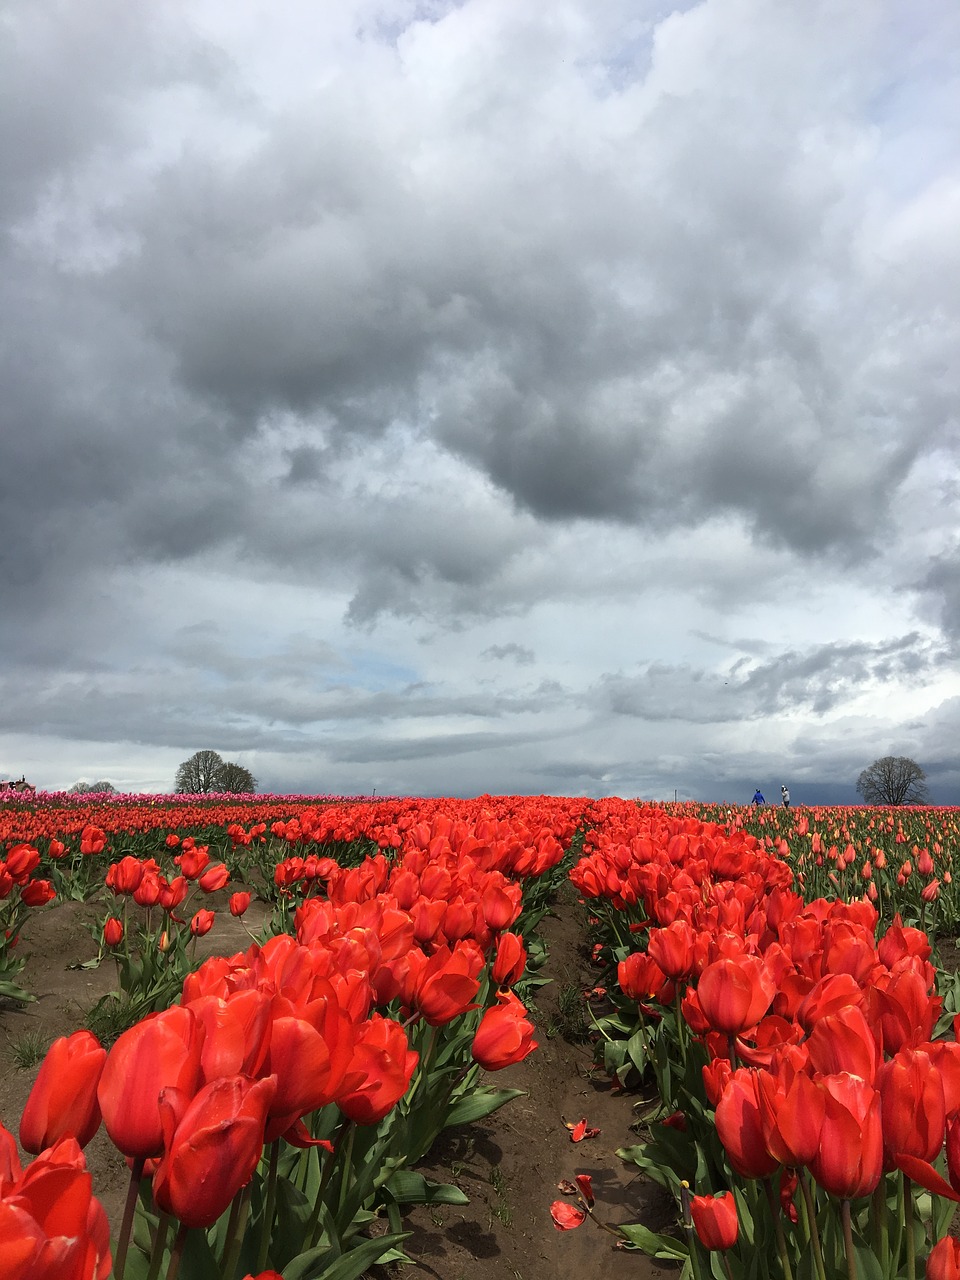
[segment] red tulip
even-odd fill
[[[758,1023],[769,1007],[776,991],[776,983],[761,957],[745,955],[737,958],[722,958],[706,966],[700,976],[696,990],[701,1012],[712,1027],[729,1035],[736,1035]]]
[[[175,1087],[191,1097],[200,1083],[203,1030],[190,1008],[173,1006],[164,1012],[151,1015],[122,1034],[109,1051],[97,1091],[105,1126],[115,1146],[125,1155],[136,1158],[160,1155],[163,1139],[158,1097],[164,1088]]]
[[[825,1110],[824,1094],[812,1078],[800,1070],[791,1075],[788,1071],[776,1076],[764,1073],[758,1077],[758,1098],[764,1139],[769,1153],[782,1164],[792,1167],[804,1166],[817,1155]]]
[[[929,1041],[942,1007],[942,999],[934,994],[935,969],[917,956],[907,956],[897,962],[892,970],[878,979],[876,986],[867,992],[867,1002],[870,1010],[875,1010],[882,1034],[884,1051],[891,1056],[906,1047],[917,1047]]]
[[[262,1154],[267,1113],[276,1088],[276,1080],[273,1076],[254,1081],[243,1075],[218,1079],[203,1087],[192,1099],[175,1089],[163,1089],[159,1102],[164,1134],[164,1153],[153,1176],[153,1192],[158,1205],[189,1227],[207,1227],[213,1224],[229,1206],[237,1192],[250,1181]]]
[[[91,1182],[80,1147],[69,1137],[42,1151],[24,1172],[13,1166],[10,1179],[0,1180],[0,1274],[7,1280],[106,1280],[112,1268],[108,1222],[104,1210],[91,1193]]]
[[[725,1250],[731,1248],[736,1242],[738,1234],[738,1221],[736,1203],[733,1193],[728,1191],[715,1196],[692,1196],[690,1202],[690,1211],[694,1228],[701,1243],[709,1250]]]
[[[348,1074],[359,1080],[335,1100],[345,1115],[362,1125],[377,1124],[406,1092],[419,1058],[418,1054],[409,1048],[405,1032],[398,1023],[375,1013],[360,1027]]]
[[[108,870],[105,881],[106,885],[113,890],[115,895],[132,894],[139,885],[144,873],[144,865],[141,860],[131,855],[127,855],[115,863],[111,864]]]
[[[723,1092],[733,1073],[733,1068],[728,1058],[718,1057],[702,1067],[702,1076],[705,1092],[709,1102],[715,1109]]]
[[[107,842],[105,833],[97,827],[92,825],[88,825],[82,830],[80,850],[82,855],[88,856],[100,853],[105,847]]]
[[[239,1075],[260,1076],[270,1043],[272,1000],[263,990],[251,988],[232,992],[225,999],[214,995],[203,995],[189,1001],[188,1005],[204,1029],[201,1063],[203,1083],[208,1083],[217,1078]]]
[[[829,1014],[842,1013],[847,1009],[861,1004],[863,997],[862,989],[854,977],[846,972],[838,974],[827,974],[818,981],[801,1001],[796,1012],[796,1017],[806,1032],[810,1032],[820,1018]]]
[[[873,1083],[880,1060],[880,1052],[872,1030],[860,1008],[852,1007],[841,1013],[829,1014],[818,1020],[806,1043],[811,1063],[816,1071],[826,1075],[846,1072]]]
[[[666,928],[651,930],[648,939],[648,953],[666,976],[677,980],[687,978],[693,970],[695,935],[691,926],[686,920],[677,920]]]
[[[277,1087],[271,1110],[273,1117],[293,1121],[333,1101],[345,1086],[352,1087],[351,1073],[356,1034],[354,1023],[341,1008],[335,990],[328,981],[318,980],[316,986],[318,998],[300,1007],[280,995],[273,998],[269,1034],[269,1048],[263,1069],[277,1077]]]
[[[478,974],[482,964],[482,955],[479,959],[475,951],[465,946],[459,946],[452,951],[446,947],[439,948],[427,961],[419,977],[413,999],[416,1008],[431,1026],[442,1026],[475,1006],[471,1003],[479,988]]]
[[[25,1151],[36,1154],[65,1137],[73,1137],[81,1148],[85,1147],[99,1128],[101,1117],[97,1091],[107,1053],[89,1031],[82,1030],[53,1042],[47,1052],[25,1106],[20,1123],[20,1142]]]
[[[821,1077],[818,1082],[824,1093],[825,1108],[818,1152],[809,1165],[813,1177],[827,1192],[841,1199],[852,1199],[872,1193],[882,1175],[883,1153],[880,1096],[872,1084],[847,1072]]]
[[[181,875],[169,882],[161,881],[159,904],[165,912],[173,912],[185,899],[189,891],[189,884],[185,877]]]
[[[516,921],[521,909],[521,885],[507,881],[501,876],[497,876],[503,883],[490,882],[483,890],[480,901],[483,917],[489,929],[496,933],[508,928]]]
[[[627,997],[638,1002],[654,999],[661,1003],[670,1004],[676,995],[675,983],[669,980],[650,954],[634,951],[618,964],[618,981],[621,989]]]
[[[932,1250],[927,1260],[925,1270],[926,1280],[960,1280],[960,1241],[948,1235],[939,1240]]]
[[[228,867],[223,863],[214,863],[208,867],[198,879],[199,887],[206,892],[213,892],[222,888],[228,883],[230,876]]]
[[[511,932],[503,932],[498,940],[496,956],[491,971],[491,980],[498,986],[512,986],[522,975],[526,966],[527,952],[520,936]]]
[[[246,891],[237,891],[230,896],[229,903],[229,908],[231,915],[238,917],[242,916],[249,907],[251,899],[251,893]]]
[[[40,862],[40,855],[37,849],[24,843],[19,843],[9,850],[6,855],[6,870],[14,881],[22,885],[26,883]]]
[[[520,1000],[511,992],[498,994],[498,1004],[484,1012],[472,1044],[472,1056],[485,1070],[495,1071],[522,1061],[537,1047],[537,1042],[533,1040],[534,1026],[526,1017],[527,1010]]]
[[[105,921],[103,929],[103,939],[106,946],[111,947],[117,947],[123,939],[124,933],[124,927],[122,921],[115,917],[110,917]]]
[[[190,921],[190,933],[195,937],[199,937],[204,935],[210,931],[215,921],[215,912],[207,909],[199,909]]]
[[[925,1045],[924,1050],[934,1063],[941,1078],[944,1094],[946,1115],[949,1120],[960,1112],[960,1045],[955,1041],[941,1041]]]
[[[946,1120],[943,1084],[934,1063],[925,1052],[907,1049],[900,1052],[891,1060],[882,1064],[877,1075],[877,1086],[880,1092],[885,1168],[890,1171],[897,1166],[897,1157],[907,1154],[931,1163],[943,1146]]]
[[[768,1176],[776,1169],[779,1163],[768,1151],[764,1136],[759,1099],[758,1071],[751,1069],[739,1069],[733,1073],[716,1107],[715,1121],[718,1134],[736,1171],[745,1177],[756,1178]]]
[[[161,882],[159,874],[146,867],[139,882],[132,895],[138,906],[151,907],[159,904],[161,893]]]
[[[56,892],[49,880],[40,879],[30,881],[21,888],[21,899],[24,904],[31,907],[37,907],[45,905],[56,897]]]

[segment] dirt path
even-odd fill
[[[560,1197],[558,1182],[584,1172],[592,1177],[599,1215],[610,1223],[642,1222],[653,1230],[662,1230],[674,1212],[658,1187],[640,1180],[615,1154],[617,1148],[638,1141],[631,1129],[632,1098],[611,1092],[608,1080],[592,1071],[592,1046],[564,1038],[560,1028],[570,1025],[573,996],[591,988],[597,979],[583,952],[582,909],[566,895],[556,914],[544,919],[542,930],[550,952],[542,973],[552,981],[538,992],[534,1016],[539,1048],[521,1064],[486,1077],[491,1085],[524,1089],[527,1096],[513,1101],[482,1123],[444,1134],[422,1171],[437,1180],[456,1183],[471,1199],[464,1207],[419,1207],[408,1214],[405,1225],[415,1231],[405,1248],[416,1264],[395,1271],[406,1280],[480,1280],[491,1275],[522,1280],[577,1280],[602,1275],[605,1280],[642,1280],[661,1275],[663,1268],[639,1253],[616,1250],[613,1238],[589,1222],[574,1231],[559,1232],[552,1224],[549,1205]],[[585,1118],[601,1132],[596,1138],[574,1144],[563,1122]]]
[[[638,1253],[616,1251],[612,1237],[588,1222],[575,1231],[557,1232],[550,1217],[550,1204],[561,1196],[556,1184],[579,1173],[591,1174],[601,1216],[612,1223],[641,1221],[660,1230],[672,1212],[657,1188],[642,1182],[614,1155],[617,1147],[633,1144],[631,1097],[613,1094],[607,1081],[592,1072],[592,1046],[565,1038],[582,992],[594,986],[596,975],[585,957],[581,907],[565,892],[561,906],[542,923],[550,954],[542,972],[552,982],[538,991],[534,1017],[540,1047],[522,1064],[487,1077],[490,1085],[523,1089],[525,1093],[479,1124],[445,1133],[422,1170],[428,1176],[458,1185],[470,1198],[467,1206],[418,1207],[407,1214],[405,1224],[413,1233],[406,1246],[413,1266],[374,1269],[376,1277],[391,1280],[486,1280],[490,1275],[518,1280],[577,1280],[602,1274],[605,1280],[647,1280],[664,1270]],[[21,944],[28,959],[21,981],[38,999],[30,1005],[0,1004],[0,1118],[14,1133],[37,1068],[15,1065],[33,1041],[43,1050],[54,1038],[82,1026],[91,1006],[114,986],[115,976],[109,961],[94,969],[70,968],[97,955],[88,925],[96,912],[78,903],[65,903],[32,916]],[[128,1174],[121,1159],[102,1131],[86,1151],[96,1190],[114,1224],[119,1222]],[[203,940],[206,950],[227,953],[245,948],[249,940],[237,922],[223,912],[214,931]],[[574,1145],[563,1123],[586,1117],[599,1136]]]

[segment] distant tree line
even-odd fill
[[[201,750],[182,763],[177,770],[174,791],[185,794],[228,793],[242,794],[256,792],[257,781],[249,769],[234,762],[226,761],[214,750]]]

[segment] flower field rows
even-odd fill
[[[0,995],[24,1000],[17,938],[30,913],[69,898],[101,903],[100,947],[117,969],[112,1043],[83,1029],[51,1045],[22,1115],[9,1129],[0,1129],[0,1274],[22,1280],[44,1277],[275,1276],[347,1280],[403,1253],[403,1205],[457,1203],[458,1188],[426,1181],[414,1168],[445,1127],[481,1119],[515,1096],[481,1077],[523,1059],[537,1047],[528,1001],[543,954],[536,927],[567,875],[588,907],[599,988],[607,997],[594,1018],[597,1059],[620,1087],[647,1089],[639,1143],[620,1154],[677,1195],[679,1232],[655,1235],[637,1223],[612,1226],[621,1244],[681,1262],[692,1274],[911,1277],[924,1260],[933,1279],[960,1274],[960,1257],[945,1229],[960,1197],[960,1069],[955,982],[936,970],[936,940],[953,936],[959,914],[952,869],[960,838],[958,810],[704,808],[541,797],[320,802],[312,797],[38,797],[4,798],[0,811]],[[132,1168],[127,1208],[112,1233],[85,1168],[83,1148],[101,1125]],[[267,926],[244,953],[196,962],[196,942],[226,910],[243,920],[254,896],[266,904]],[[553,1207],[563,1230],[604,1215],[584,1174]]]

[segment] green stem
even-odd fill
[[[326,1154],[326,1158],[324,1163],[313,1209],[307,1227],[304,1238],[309,1243],[308,1248],[315,1248],[319,1242],[321,1232],[320,1227],[320,1219],[326,1191],[337,1162],[341,1140],[348,1129],[352,1126],[352,1122],[345,1118],[339,1134],[334,1142],[334,1149]]]
[[[181,1223],[178,1230],[171,1253],[170,1262],[166,1275],[166,1280],[175,1280],[178,1274],[188,1228]]]
[[[871,1212],[875,1251],[886,1276],[890,1270],[890,1256],[889,1225],[887,1207],[887,1178],[882,1176],[871,1197]]]
[[[437,1044],[439,1032],[439,1027],[431,1026],[429,1032],[426,1048],[421,1056],[417,1075],[407,1093],[404,1100],[404,1111],[409,1114],[411,1103],[423,1080],[428,1076]]]
[[[232,1203],[221,1270],[221,1280],[232,1280],[236,1273],[250,1208],[251,1184],[249,1183],[237,1193]]]
[[[906,1245],[906,1268],[907,1280],[915,1280],[916,1270],[915,1230],[914,1204],[911,1181],[905,1176],[903,1180],[904,1194],[904,1214]]]
[[[338,1200],[338,1216],[343,1210],[346,1200],[348,1189],[353,1180],[352,1175],[352,1156],[356,1125],[351,1125],[347,1134],[344,1151],[344,1159],[341,1177]]]
[[[271,1237],[276,1198],[280,1141],[278,1137],[270,1144],[265,1201],[257,1260],[257,1271],[264,1271],[266,1265]]]
[[[697,1236],[693,1227],[690,1209],[690,1198],[691,1194],[688,1182],[684,1181],[681,1184],[681,1205],[683,1226],[687,1240],[688,1250],[694,1280],[703,1280],[702,1269]]]
[[[826,1273],[816,1217],[816,1207],[805,1168],[798,1171],[798,1182],[801,1189],[802,1201],[805,1207],[810,1240],[817,1272],[818,1280],[826,1280]]]
[[[678,984],[675,1000],[675,1004],[677,1035],[680,1052],[681,1064],[684,1069],[686,1068],[687,1050],[685,1028],[685,1022],[681,1010],[681,998]]]
[[[739,1062],[736,1046],[736,1036],[732,1034],[728,1036],[728,1056],[732,1070],[738,1070]]]
[[[847,1280],[858,1280],[852,1232],[850,1201],[845,1199],[841,1203],[841,1215],[843,1231],[847,1273]]]
[[[133,1163],[114,1262],[114,1273],[116,1280],[123,1280],[126,1259],[145,1161],[143,1157],[137,1157]]]
[[[160,1215],[151,1257],[147,1280],[156,1280],[160,1273],[162,1260],[166,1245],[166,1240],[172,1216],[163,1210]]]

